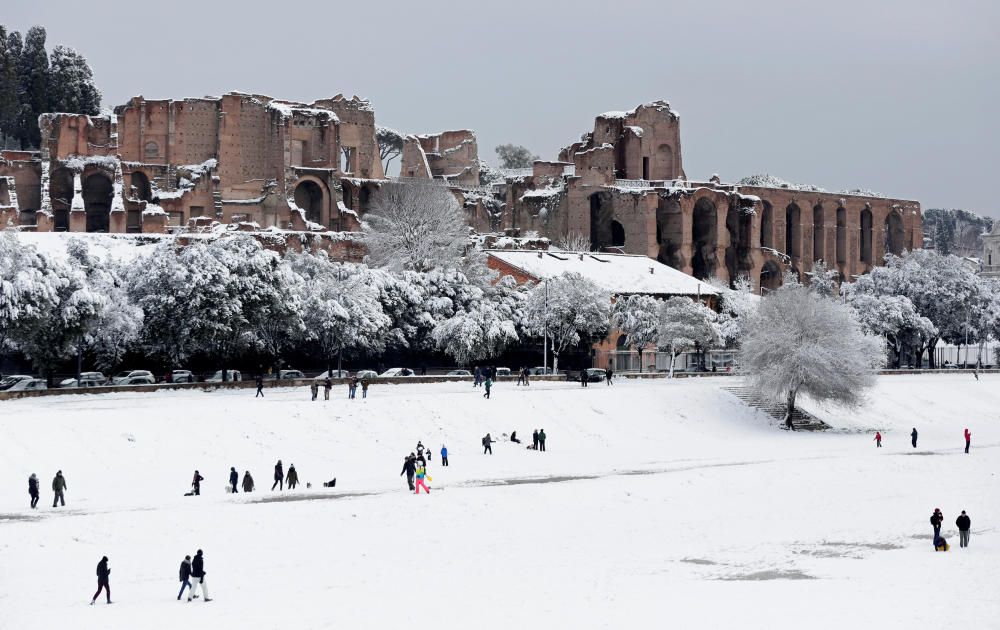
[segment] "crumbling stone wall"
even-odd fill
[[[406,137],[401,158],[401,174],[405,177],[428,178],[442,178],[459,185],[472,186],[479,186],[479,166],[478,147],[475,133],[470,130],[457,130],[438,133]]]

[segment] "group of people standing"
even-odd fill
[[[429,495],[430,489],[426,482],[432,480],[427,471],[427,462],[432,459],[431,451],[425,448],[422,442],[418,441],[415,451],[405,457],[402,470],[399,476],[406,475],[409,489],[419,495],[421,487]],[[442,466],[448,466],[448,449],[443,443],[440,452]]]
[[[349,399],[355,399],[359,384],[362,391],[362,399],[367,398],[367,393],[371,383],[369,378],[365,377],[360,379],[356,376],[352,376],[348,381],[348,395]],[[332,379],[328,376],[323,380],[324,400],[329,400],[333,384]],[[314,379],[310,385],[311,399],[313,401],[318,400],[319,382]]]
[[[60,469],[54,477],[51,485],[54,497],[52,507],[65,506],[65,501],[64,494],[68,487],[64,476]],[[30,500],[30,507],[37,510],[37,505],[40,498],[40,491],[39,480],[36,474],[32,473],[29,477],[28,482],[28,488]]]
[[[930,522],[933,529],[933,542],[935,551],[948,551],[950,546],[940,532],[944,520],[944,516],[939,507],[935,509],[930,518]],[[962,510],[960,515],[956,520],[956,525],[959,531],[960,547],[966,549],[969,545],[970,534],[971,528],[971,519],[967,514],[965,510]]]

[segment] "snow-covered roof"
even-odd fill
[[[489,255],[540,280],[554,277],[566,272],[576,272],[615,294],[688,295],[716,295],[717,291],[706,283],[648,257],[639,255],[611,254],[591,252],[486,250]]]

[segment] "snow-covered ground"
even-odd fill
[[[721,389],[730,379],[619,381],[612,387],[539,382],[526,389],[500,383],[488,401],[468,384],[373,386],[368,400],[346,400],[346,387],[329,402],[309,402],[307,389],[272,389],[256,400],[252,390],[63,396],[0,402],[0,628],[542,628],[841,628],[998,627],[1000,570],[998,470],[1000,455],[1000,375],[882,376],[867,408],[853,415],[827,408],[818,414],[839,430],[822,434],[786,433]],[[202,547],[212,602],[176,602],[178,563]],[[400,465],[419,439],[434,452],[430,496],[407,493]],[[96,587],[95,566],[102,555],[109,555],[114,605],[86,606]],[[270,493],[272,467],[279,457],[314,488]],[[951,553],[933,553],[928,517],[935,506],[944,510]],[[224,492],[230,466],[253,473],[259,492],[232,496]],[[531,452],[500,437],[514,429],[528,444],[534,428],[546,429],[548,453]],[[58,468],[68,479],[67,508],[51,509],[50,482]],[[970,549],[959,549],[954,519],[965,508],[974,522]],[[28,510],[27,475],[38,473],[43,491],[39,511]],[[196,467],[206,479],[200,497],[184,497]],[[500,440],[485,457],[478,441],[488,431]],[[451,466],[440,468],[437,453],[443,443],[449,447]],[[962,429],[973,432],[973,453],[963,454]],[[882,429],[885,448],[874,448],[873,428]],[[912,426],[920,430],[919,449],[909,447]],[[318,487],[335,475],[336,490]]]

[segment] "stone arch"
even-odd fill
[[[658,180],[666,180],[673,179],[674,173],[674,160],[672,147],[668,144],[659,144],[656,150],[651,179]]]
[[[82,184],[82,193],[86,216],[86,232],[110,232],[110,214],[114,190],[112,179],[106,173],[98,171],[84,177]]]
[[[613,200],[611,194],[605,190],[590,195],[590,240],[592,250],[599,251],[604,247],[610,245],[612,241],[612,233],[611,226],[614,213]]]
[[[905,236],[905,232],[902,219],[897,212],[894,210],[886,215],[884,230],[885,245],[884,249],[887,254],[901,255],[905,247],[904,242]]]
[[[145,173],[137,170],[130,173],[130,188],[132,192],[129,196],[136,200],[140,200],[148,202],[152,201],[152,189],[149,179]]]
[[[658,251],[657,260],[662,263],[679,270],[684,267],[684,262],[680,251],[683,240],[683,215],[679,201],[672,197],[660,197],[656,213]]]
[[[847,212],[845,208],[841,206],[836,209],[836,262],[839,264],[846,264],[847,260]]]
[[[753,212],[753,207],[742,207],[737,204],[731,204],[727,210],[726,225],[729,237],[729,245],[725,252],[725,262],[731,283],[735,282],[738,277],[748,275],[752,265],[750,257],[750,245],[752,228]]]
[[[693,250],[691,261],[692,275],[699,279],[707,279],[713,276],[717,265],[716,254],[718,239],[717,207],[713,201],[706,197],[701,197],[695,204],[692,219],[692,246]]]
[[[817,203],[813,208],[813,261],[826,260],[825,245],[825,215],[823,206]]]
[[[782,271],[780,266],[772,260],[768,260],[762,267],[759,277],[759,285],[762,294],[766,291],[772,291],[778,288],[782,285]]]
[[[341,180],[342,192],[342,201],[345,207],[351,210],[354,210],[354,196],[355,188],[351,183]]]
[[[304,212],[306,221],[318,224],[323,224],[323,218],[326,213],[327,194],[323,185],[312,178],[302,178],[296,184],[293,193],[294,203]]]
[[[800,208],[796,203],[792,202],[786,207],[785,220],[785,248],[784,253],[793,258],[801,257],[802,234],[801,225],[801,217],[802,213]]]
[[[760,246],[764,248],[774,248],[773,235],[773,205],[769,202],[763,199],[762,204],[762,212],[760,236]]]
[[[70,227],[69,215],[74,195],[74,174],[69,168],[57,168],[51,172],[49,180],[49,193],[53,216],[53,230],[58,231],[69,231]]]
[[[625,247],[625,240],[626,236],[624,228],[620,222],[616,220],[612,220],[611,225],[611,245],[614,247]]]
[[[873,217],[870,207],[866,206],[860,213],[860,239],[859,258],[861,262],[871,264],[873,260],[872,242]]]

